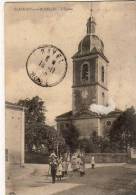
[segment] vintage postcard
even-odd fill
[[[76,195],[132,195],[136,194],[136,93],[135,89],[136,79],[136,1],[111,1],[51,2],[32,2],[7,2],[4,6],[5,63],[5,89],[6,93],[5,106],[5,148],[6,186],[6,195]]]

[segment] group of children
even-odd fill
[[[70,165],[71,163],[71,168],[73,172],[79,172],[80,176],[84,176],[85,174],[85,159],[84,155],[79,155],[75,154],[71,157],[71,161],[70,162],[65,158],[60,157],[58,158],[54,152],[52,153],[51,154],[49,158],[49,170],[52,177],[52,182],[55,183],[56,178],[61,181],[62,177],[67,176],[68,172],[69,163]],[[93,170],[95,166],[95,160],[93,155],[91,158],[91,166]]]
[[[50,164],[49,169],[50,174],[49,172],[50,175],[51,173],[53,183],[55,183],[55,180],[56,178],[61,181],[61,178],[65,176],[67,176],[68,167],[69,163],[65,158],[60,157],[58,158],[54,152],[52,153],[51,154],[49,158],[49,166]]]
[[[71,167],[73,171],[74,172],[78,171],[80,173],[80,177],[81,176],[85,175],[85,159],[84,155],[78,155],[74,154],[71,159]],[[91,166],[93,170],[95,167],[95,160],[93,155],[91,158]]]
[[[71,167],[73,172],[74,172],[78,171],[80,173],[80,177],[81,176],[85,175],[85,160],[84,156],[82,156],[74,154],[71,159]]]
[[[67,176],[68,167],[69,163],[65,158],[64,160],[61,156],[58,160],[57,171],[56,172],[56,176],[58,180],[61,180],[62,177]]]

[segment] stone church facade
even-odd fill
[[[99,114],[90,110],[90,105],[94,104],[99,105],[108,106],[108,78],[107,80],[108,72],[109,62],[107,58],[104,54],[104,44],[102,40],[95,34],[95,28],[96,24],[93,15],[87,20],[87,33],[84,38],[80,41],[77,52],[72,56],[73,62],[73,75],[72,98],[72,111],[68,112],[56,117],[57,127],[60,132],[64,128],[68,128],[71,123],[79,130],[80,137],[89,137],[92,132],[95,131],[101,136],[102,136],[105,130],[111,127],[114,120],[120,115],[121,111],[117,109],[107,114]]]

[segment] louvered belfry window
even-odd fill
[[[89,79],[89,71],[88,64],[83,64],[82,69],[82,81],[88,81]]]

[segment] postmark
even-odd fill
[[[26,64],[26,67],[27,73],[30,79],[36,84],[42,87],[51,87],[55,86],[61,82],[64,78],[66,75],[67,69],[68,63],[67,65],[67,60],[64,54],[60,49],[53,45],[43,45],[33,50],[28,57]]]

